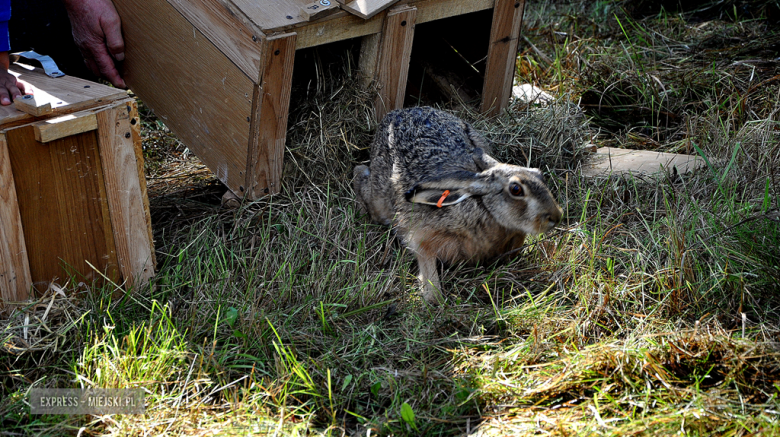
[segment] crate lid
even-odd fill
[[[14,64],[9,71],[33,87],[33,93],[38,104],[50,103],[52,111],[42,118],[55,117],[107,104],[128,97],[127,91],[70,76],[64,76],[57,78],[48,77],[41,68],[34,68],[21,64]],[[8,106],[0,106],[0,129],[8,128],[32,121],[37,118],[19,110],[13,104]]]

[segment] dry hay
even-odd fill
[[[297,110],[292,114],[287,139],[283,183],[288,190],[294,187],[331,185],[347,191],[352,177],[352,169],[359,163],[367,163],[372,139],[377,126],[373,109],[374,91],[360,87],[358,80],[346,76],[324,81],[332,87],[297,106]],[[471,122],[494,147],[496,158],[504,162],[541,168],[546,171],[574,169],[584,159],[586,148],[592,136],[586,118],[574,103],[561,99],[549,106],[529,106],[517,103],[497,119],[487,119],[475,111],[459,105],[452,111],[465,120]]]
[[[2,320],[2,344],[0,350],[10,356],[20,356],[24,354],[33,353],[40,359],[47,354],[51,355],[58,354],[71,346],[62,343],[70,332],[86,314],[80,306],[79,301],[89,290],[85,284],[80,284],[76,287],[71,287],[67,284],[63,287],[52,282],[46,291],[39,298],[21,303],[12,303],[5,308]],[[82,293],[73,293],[73,288],[81,289]]]
[[[493,146],[496,160],[512,164],[540,168],[546,172],[574,170],[587,156],[592,135],[587,119],[578,106],[567,96],[562,96],[550,105],[527,105],[518,100],[512,102],[508,109],[497,118],[488,119],[473,111],[462,107],[459,115],[473,124]]]
[[[478,421],[501,432],[549,434],[643,432],[671,433],[698,421],[763,420],[758,426],[775,421],[775,385],[780,377],[773,278],[780,278],[771,252],[753,227],[777,228],[777,213],[770,209],[737,211],[725,220],[723,193],[728,187],[745,187],[736,201],[755,205],[778,163],[777,115],[762,111],[770,101],[770,88],[753,90],[744,103],[757,114],[734,112],[726,130],[720,117],[728,111],[707,102],[711,110],[686,113],[682,124],[657,124],[651,132],[632,125],[619,132],[593,132],[593,111],[582,113],[567,92],[577,95],[577,87],[560,86],[561,98],[547,108],[513,103],[508,112],[490,121],[462,107],[444,106],[474,124],[494,146],[498,160],[543,168],[567,213],[568,225],[552,235],[528,241],[534,249],[499,264],[473,267],[451,266],[441,275],[451,301],[445,308],[425,308],[414,291],[414,258],[394,241],[391,233],[355,212],[350,183],[354,165],[366,162],[375,128],[372,92],[359,87],[356,76],[342,66],[318,70],[317,86],[293,96],[281,192],[229,211],[218,205],[224,188],[153,118],[145,119],[152,210],[162,274],[154,287],[135,296],[166,303],[164,320],[186,337],[187,357],[149,389],[167,388],[172,397],[158,402],[146,422],[125,420],[107,427],[118,434],[170,429],[187,435],[228,434],[227,421],[264,429],[268,415],[288,415],[301,426],[329,427],[332,413],[355,412],[369,418],[364,424],[344,414],[345,432],[371,429],[403,435],[397,402],[410,402],[421,424],[437,431],[473,431]],[[642,184],[628,177],[595,183],[575,177],[590,141],[690,152],[694,142],[713,158],[711,167],[690,177]],[[585,84],[602,94],[618,88],[620,97],[642,98],[641,85],[664,91],[653,77],[617,71],[613,88]],[[311,394],[286,396],[284,386],[295,379],[290,356],[311,379]],[[19,312],[7,340],[22,354],[25,320]],[[577,64],[577,41],[556,41],[569,50],[561,65]],[[749,90],[739,66],[719,77],[736,74],[736,89]],[[603,58],[606,74],[630,61]],[[52,311],[44,318],[46,299],[35,310],[53,331]],[[675,72],[654,74],[668,91]],[[556,53],[531,35],[538,52]],[[741,145],[726,172],[735,140]],[[225,311],[235,311],[231,324],[223,323]],[[60,315],[64,327],[74,318]],[[103,339],[101,326],[91,336]],[[663,110],[679,108],[670,101]]]
[[[482,424],[478,435],[485,436],[540,432],[562,435],[573,433],[665,433],[678,431],[682,425],[687,432],[714,433],[732,421],[736,412],[749,415],[744,421],[746,426],[755,427],[754,421],[765,420],[772,421],[776,415],[776,384],[780,383],[780,348],[776,341],[738,339],[715,323],[706,322],[707,327],[671,332],[656,332],[627,339],[607,341],[575,350],[554,342],[540,343],[531,336],[524,346],[504,352],[499,358],[493,354],[474,354],[461,362],[458,369],[479,387],[479,395],[486,404],[503,406]],[[497,372],[493,366],[498,359],[504,363]],[[602,399],[597,403],[589,403],[596,398]]]

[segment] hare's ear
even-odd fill
[[[538,168],[527,168],[527,169],[533,176],[542,181],[544,181],[544,178],[542,173],[540,169]]]
[[[416,185],[405,193],[406,200],[413,203],[433,205],[440,207],[452,205],[459,203],[471,196],[480,196],[501,191],[503,188],[501,184],[497,182],[493,176],[465,171],[448,174],[438,178],[421,182]]]
[[[473,153],[473,158],[475,163],[480,171],[484,171],[493,167],[499,164],[499,162],[489,155],[485,153],[482,148],[476,148]]]

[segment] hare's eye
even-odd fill
[[[524,195],[524,191],[521,185],[520,185],[516,183],[512,183],[509,187],[509,191],[511,195],[517,197],[522,196]]]

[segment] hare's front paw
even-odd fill
[[[439,284],[434,285],[430,280],[422,283],[422,295],[426,302],[432,306],[436,306],[444,303],[444,298],[441,293],[439,289]]]
[[[369,211],[367,202],[369,199],[364,199],[364,192],[368,187],[370,172],[369,167],[362,165],[357,165],[353,171],[353,190],[355,193],[360,212],[365,213]]]
[[[437,305],[445,302],[440,291],[440,282],[438,273],[436,269],[436,256],[420,251],[417,257],[420,272],[419,279],[421,282],[423,298],[431,305]]]

